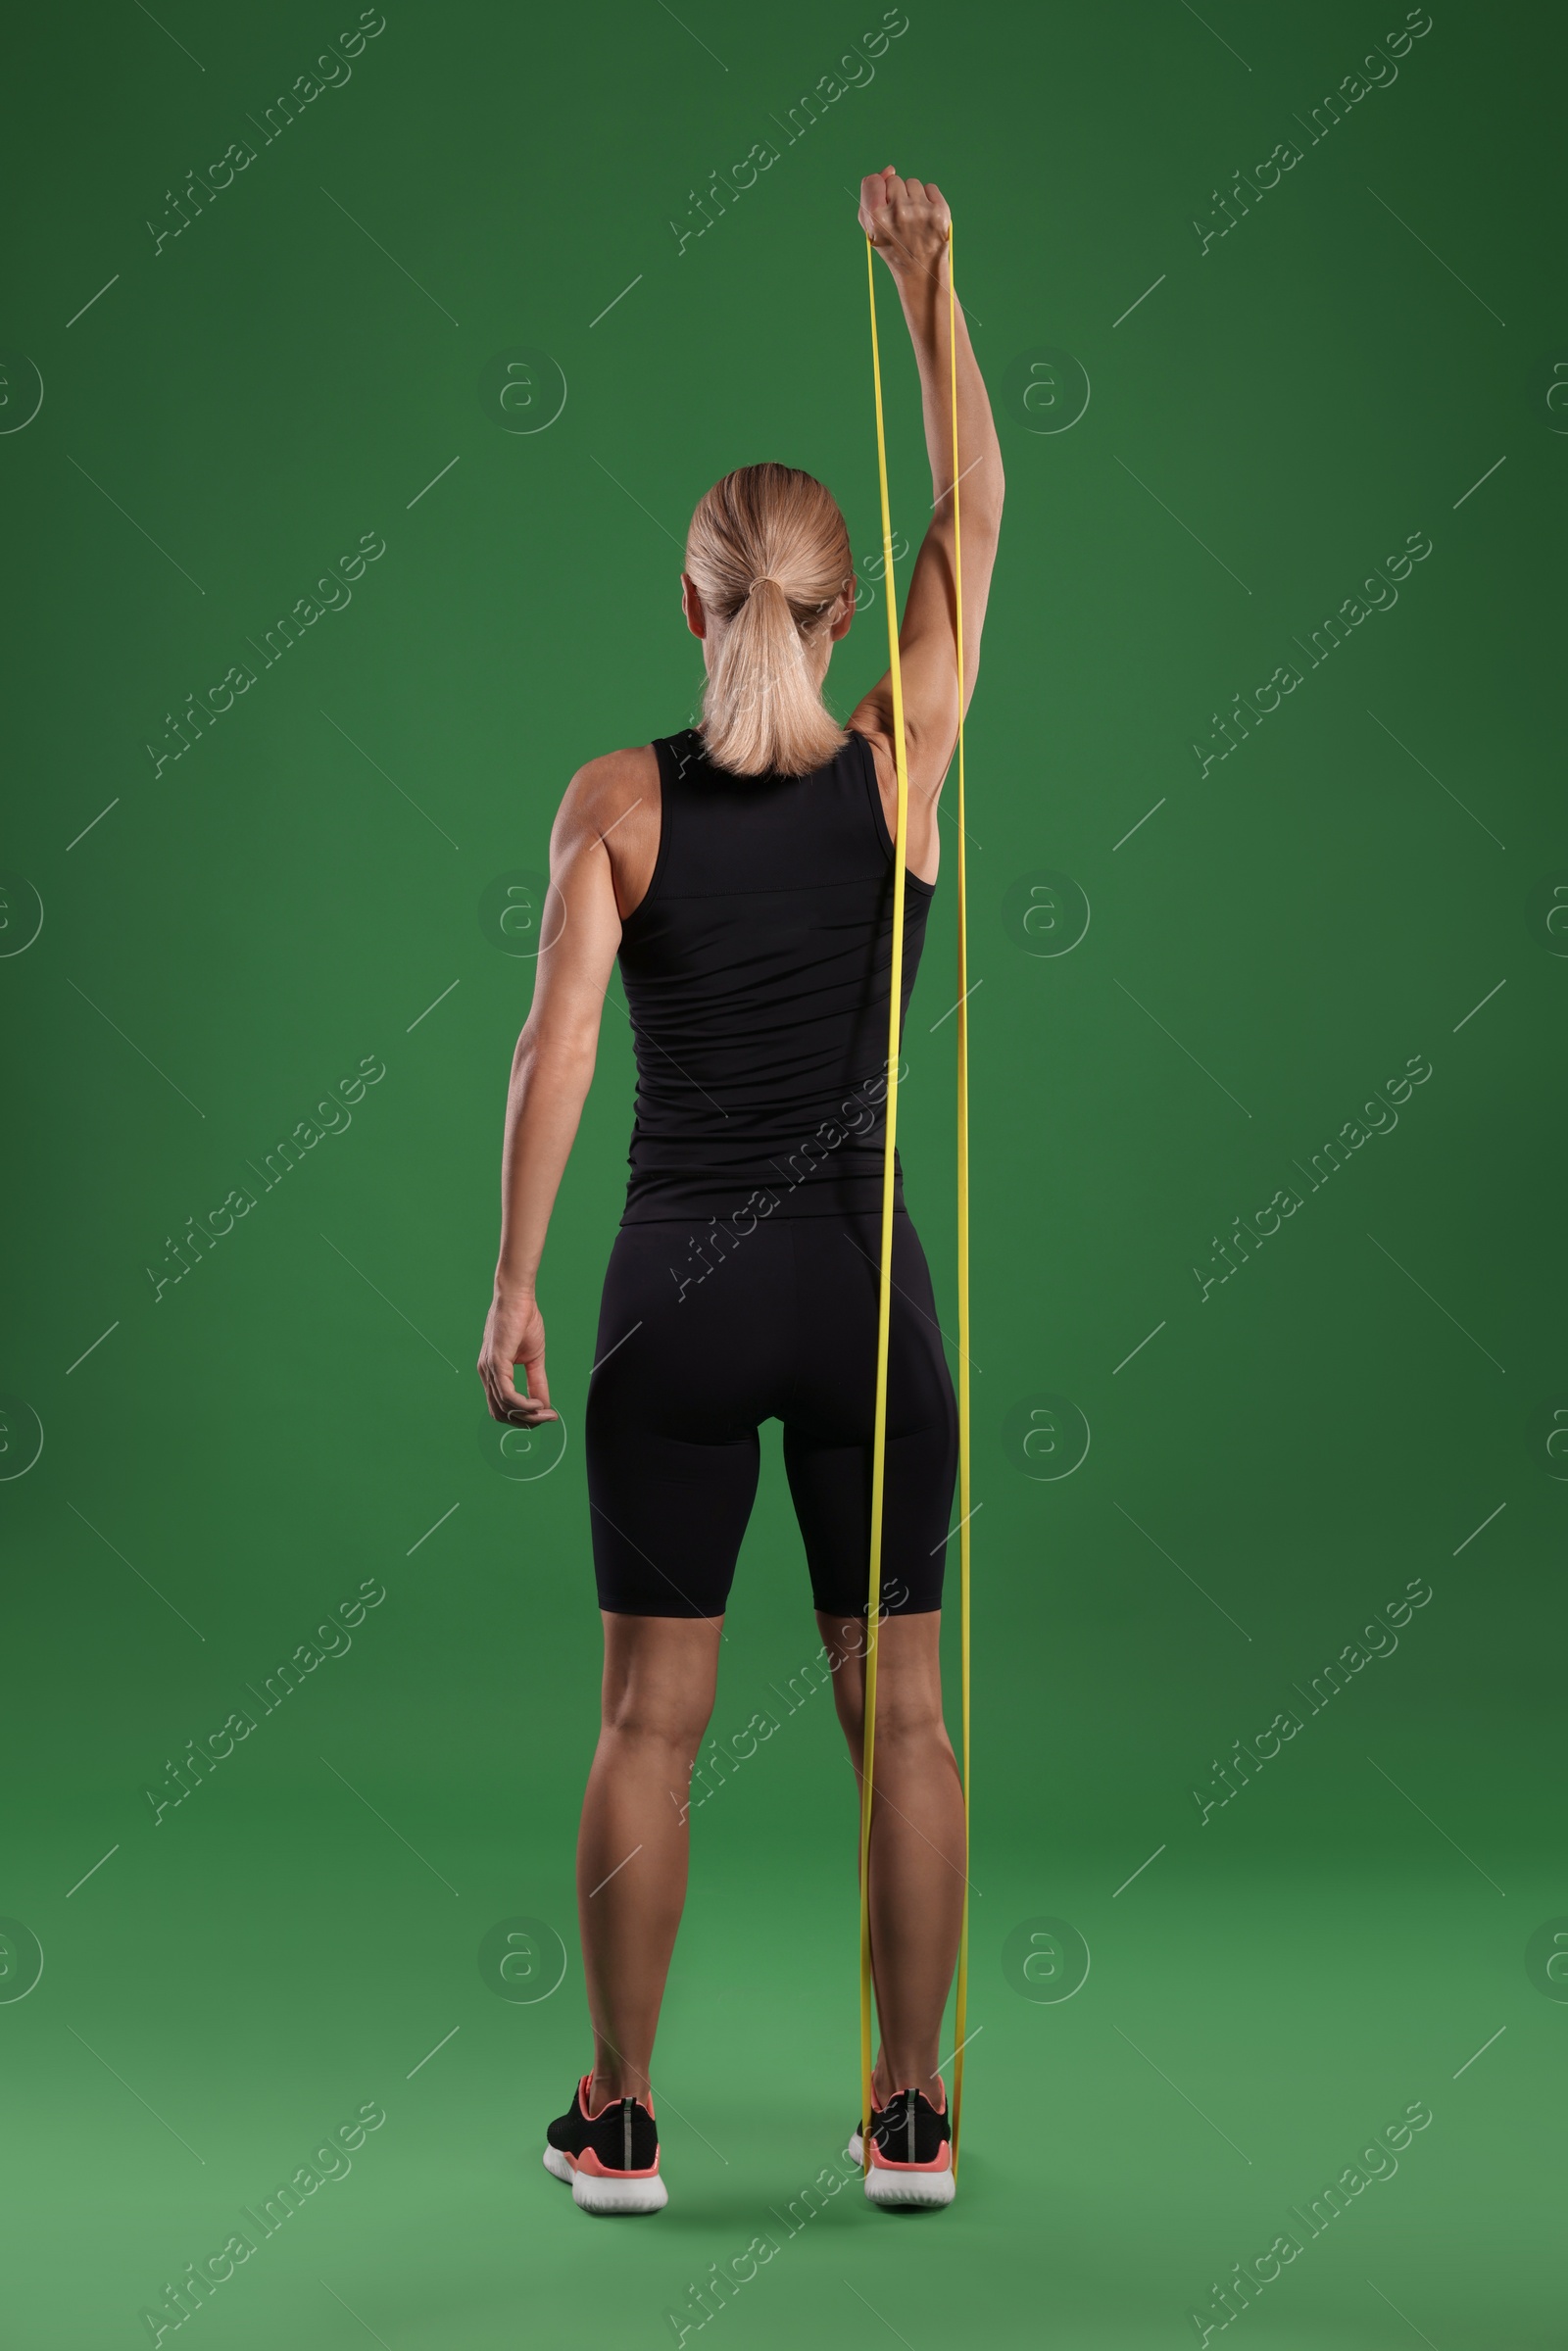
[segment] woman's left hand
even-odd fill
[[[952,216],[938,185],[901,176],[891,168],[862,179],[858,213],[859,225],[898,277],[939,279],[947,250]]]
[[[545,1326],[534,1296],[514,1296],[497,1289],[488,1316],[477,1365],[492,1419],[514,1425],[531,1426],[560,1418],[550,1405],[545,1364]],[[527,1394],[519,1394],[514,1383],[514,1369],[519,1362],[525,1369]]]

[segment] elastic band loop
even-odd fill
[[[952,2100],[953,2163],[956,2177],[958,2164],[966,2028],[969,1948],[968,1863],[970,1821],[970,1610],[971,1469],[968,1143],[968,1013],[965,832],[964,676],[956,310],[952,223],[949,227],[949,302],[955,563],[955,632],[958,701],[957,742],[956,915],[957,946],[956,1084],[958,1505],[959,1509],[961,1735],[965,1871],[956,1992],[954,2082]]]
[[[869,237],[866,244],[877,445],[898,799],[895,845],[877,1350],[863,1713],[859,1858],[860,2055],[861,2059],[862,2169],[869,2169],[871,2136],[871,1969],[869,1881],[884,1492],[896,1144],[906,857],[907,772],[882,393],[877,329],[873,249]]]
[[[869,2170],[872,2056],[869,1855],[873,1801],[878,1631],[886,1457],[886,1421],[908,788],[872,247],[866,238],[872,360],[898,799],[894,869],[894,910],[890,982],[887,1121],[885,1137],[862,1753],[859,1845],[859,1989],[862,2170]],[[949,226],[949,311],[955,560],[955,637],[957,673],[957,1125],[958,1456],[962,1772],[965,1870],[956,1994],[956,2044],[951,2111],[954,2173],[957,2171],[966,2041],[969,1932],[967,1861],[970,1826],[971,1709],[970,1704],[971,1434],[969,1373],[968,1014],[965,829],[964,680],[956,315],[952,222]]]

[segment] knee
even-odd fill
[[[901,1690],[896,1688],[878,1690],[875,1732],[878,1750],[893,1747],[912,1752],[933,1746],[948,1748],[949,1742],[940,1697],[923,1690]]]
[[[710,1718],[712,1701],[710,1695],[630,1688],[606,1700],[603,1713],[604,1732],[627,1742],[660,1745],[691,1758],[696,1752]]]
[[[905,1696],[878,1690],[875,1732],[876,1754],[885,1760],[913,1759],[928,1751],[952,1752],[941,1705],[922,1696]],[[858,1694],[840,1707],[840,1720],[853,1754],[859,1756],[863,1742],[863,1707]]]

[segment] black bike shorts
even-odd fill
[[[782,1218],[711,1244],[678,1221],[623,1225],[610,1254],[586,1409],[585,1445],[599,1606],[632,1616],[715,1617],[723,1612],[759,1481],[760,1423],[774,1417],[783,1424],[783,1456],[818,1611],[847,1618],[866,1614],[881,1218],[872,1214]],[[924,1253],[910,1218],[901,1210],[894,1223],[881,1602],[888,1613],[926,1613],[939,1609],[956,1466],[956,1411]]]

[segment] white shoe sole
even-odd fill
[[[866,2200],[882,2205],[941,2208],[953,2203],[956,2195],[956,2180],[952,2173],[903,2173],[874,2164],[865,2177]],[[845,2151],[846,2160],[857,2167],[863,2163],[862,2135],[857,2131],[852,2135]]]
[[[865,2194],[868,2201],[884,2207],[941,2208],[950,2205],[956,2197],[956,2180],[951,2170],[936,2172],[906,2172],[874,2163],[865,2175]]]
[[[548,2145],[542,2157],[544,2167],[553,2177],[571,2186],[573,2199],[580,2209],[599,2216],[643,2215],[662,2209],[668,2202],[667,2189],[658,2174],[648,2178],[619,2179],[591,2174],[576,2169],[562,2152]]]

